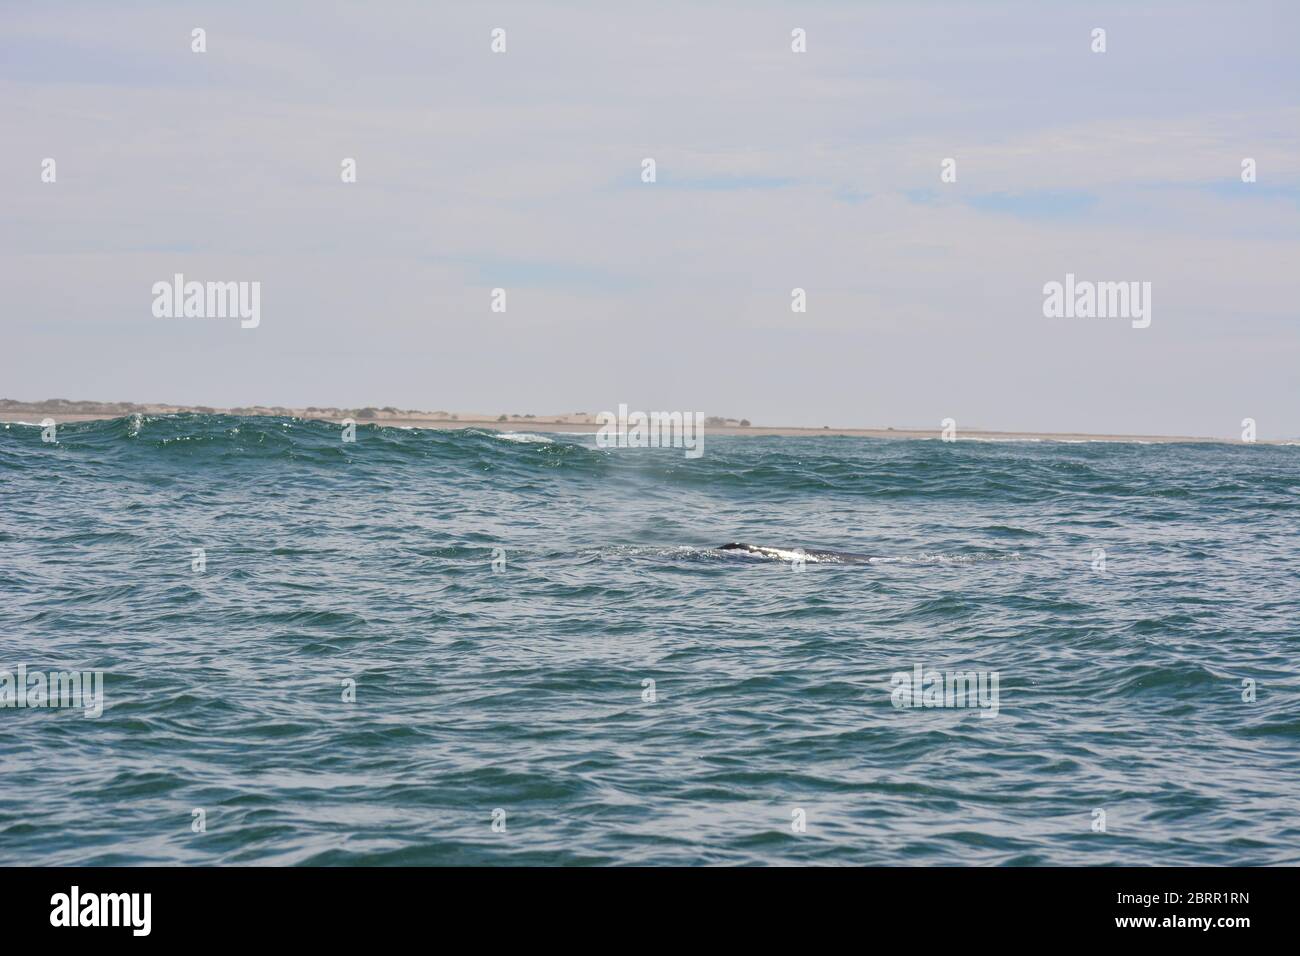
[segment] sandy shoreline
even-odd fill
[[[260,406],[228,408],[150,404],[112,403],[94,407],[91,403],[21,403],[0,400],[0,422],[36,423],[47,418],[59,423],[110,419],[133,414],[156,415],[191,413],[283,416],[337,423],[350,418],[358,423],[397,427],[448,429],[471,428],[513,432],[550,433],[595,433],[600,426],[593,415],[584,413],[544,416],[496,416],[480,413],[419,412],[415,411],[325,408],[293,408]],[[854,437],[896,439],[934,439],[940,437],[940,429],[873,427],[812,427],[741,425],[729,423],[706,425],[705,435]],[[1243,444],[1229,439],[1192,436],[1106,434],[1055,432],[1013,432],[957,427],[956,440],[1009,441],[1190,443]],[[1291,444],[1295,439],[1260,440],[1256,444]]]

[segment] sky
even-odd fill
[[[1236,437],[1249,416],[1263,439],[1300,436],[1300,6],[1293,3],[677,2],[53,3],[6,6],[0,44],[0,397],[229,405],[368,406],[543,414],[617,409],[689,410],[777,425],[981,428]],[[154,317],[152,285],[179,272],[188,280],[261,282],[261,324],[246,330],[234,319]],[[1150,327],[1119,318],[1045,318],[1043,286],[1073,273],[1079,280],[1152,283]],[[343,159],[356,159],[357,182],[342,182]],[[807,312],[791,311],[794,288],[805,289]],[[1256,182],[1242,183],[1242,159],[1255,160]],[[206,31],[206,53],[191,51],[193,29]],[[806,53],[792,52],[792,30],[806,31]],[[506,289],[506,311],[491,311],[494,288]],[[56,160],[56,182],[42,182],[43,159]],[[944,159],[955,159],[956,182],[941,181]],[[495,28],[505,30],[506,52],[490,49]],[[1093,52],[1095,28],[1105,29],[1106,52]],[[643,159],[655,160],[655,182],[643,182]]]

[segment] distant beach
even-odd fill
[[[350,418],[358,423],[398,427],[448,429],[471,428],[517,432],[595,432],[601,427],[596,413],[535,414],[433,411],[379,407],[344,408],[336,407],[239,406],[224,408],[155,403],[42,401],[33,403],[0,398],[0,421],[36,422],[45,417],[59,423],[107,419],[136,414],[148,415],[193,414],[289,417],[338,423]],[[773,426],[742,424],[740,420],[716,417],[705,422],[709,434],[761,436],[811,436],[901,439],[933,439],[940,436],[940,427],[838,426]],[[1230,439],[1199,436],[1072,433],[1068,432],[1017,432],[958,426],[957,440],[1089,442],[1201,443],[1242,444]],[[1298,439],[1260,440],[1256,444],[1288,444]]]

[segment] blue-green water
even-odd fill
[[[524,437],[360,426],[351,444],[334,425],[283,419],[184,415],[61,425],[52,444],[32,425],[0,426],[0,670],[103,670],[105,710],[94,719],[75,709],[0,709],[0,863],[418,863],[1267,864],[1300,862],[1300,447],[1021,443],[707,437],[704,458],[688,461],[679,450],[598,450],[591,436]],[[916,667],[997,674],[998,708],[896,708],[891,677]],[[789,560],[716,550],[725,542],[854,551],[875,561]]]

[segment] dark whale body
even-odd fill
[[[871,556],[859,553],[820,549],[798,548],[780,548],[733,542],[722,545],[718,550],[747,553],[756,557],[790,559],[800,550],[805,558],[831,560],[852,563],[870,562]]]

